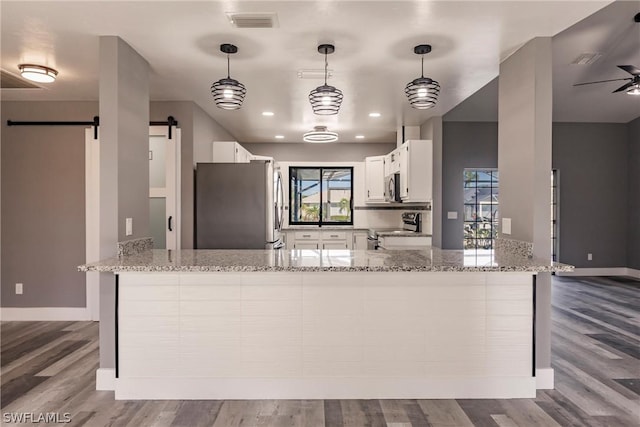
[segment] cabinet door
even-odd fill
[[[384,156],[365,157],[365,188],[366,192],[365,197],[365,202],[384,202]]]
[[[323,242],[323,249],[348,249],[346,241],[331,241],[329,242]]]
[[[406,143],[401,146],[399,154],[399,164],[400,182],[400,196],[403,200],[409,197],[410,171],[411,167],[410,144]]]
[[[319,249],[319,242],[315,241],[316,242],[310,241],[295,241],[294,248],[295,249],[307,249],[315,250]]]
[[[354,232],[353,237],[353,249],[356,250],[367,250],[367,233],[363,232]]]

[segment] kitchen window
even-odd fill
[[[290,184],[289,191],[290,196],[289,223],[300,225],[353,225],[353,167],[289,167]]]
[[[464,249],[493,249],[493,244],[497,234],[498,226],[498,194],[498,171],[490,169],[464,169]]]

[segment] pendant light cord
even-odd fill
[[[227,58],[228,72],[228,77],[227,77],[229,80],[230,76],[230,58],[229,54],[227,54]]]
[[[424,78],[424,55],[422,55],[421,58],[421,77]]]
[[[324,84],[326,87],[327,83],[327,70],[328,66],[327,53],[327,49],[325,49],[325,72]]]

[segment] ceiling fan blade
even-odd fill
[[[635,76],[636,75],[640,75],[640,69],[634,66],[630,65],[618,65],[618,69],[619,68]]]
[[[634,83],[632,82],[630,82],[624,85],[612,92],[613,93],[620,92],[625,90],[630,87],[634,85]]]
[[[628,80],[632,80],[632,78],[622,78],[620,79],[614,79],[598,81],[589,82],[574,84],[573,86],[589,85],[592,84],[607,82],[616,81]]]

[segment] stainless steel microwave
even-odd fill
[[[400,173],[394,173],[385,177],[385,189],[384,194],[386,202],[401,202],[400,191]]]

